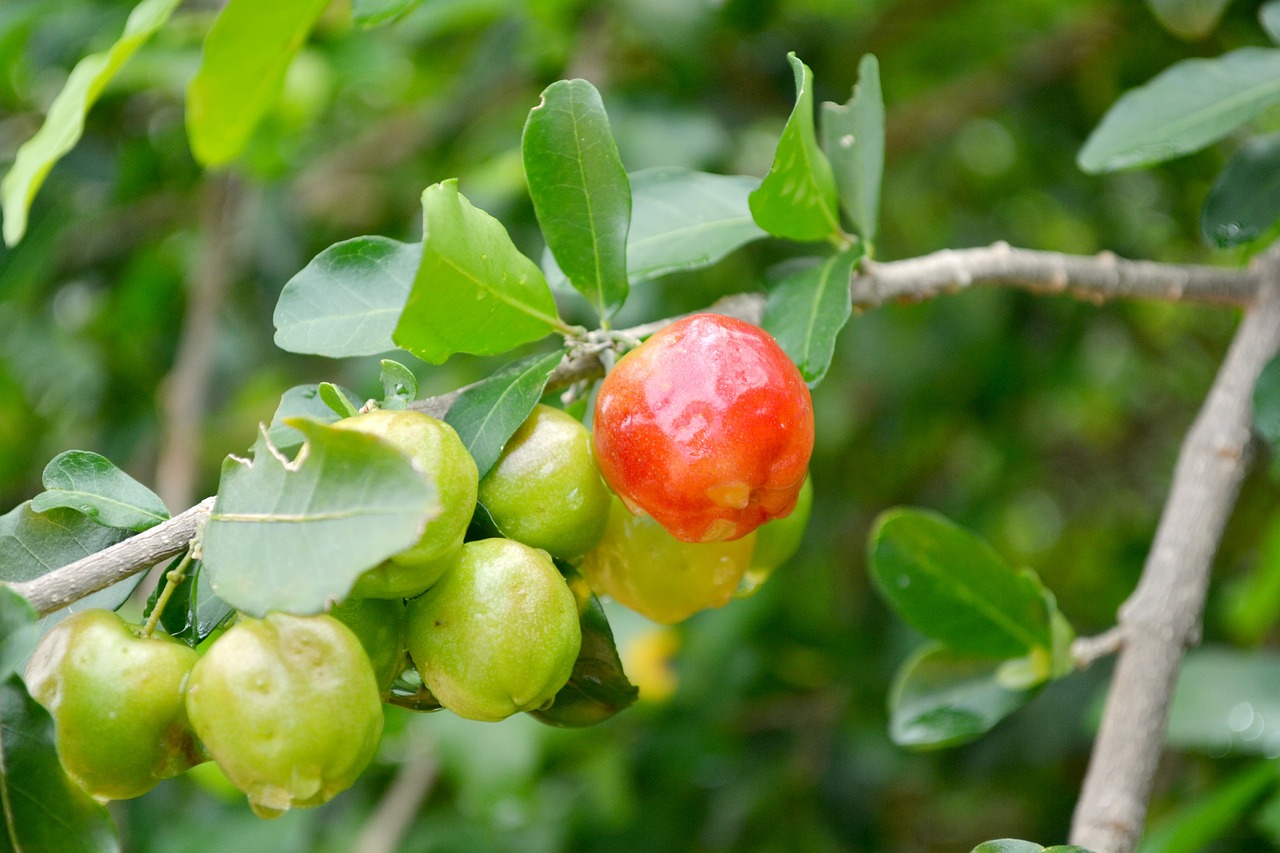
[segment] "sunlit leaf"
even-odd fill
[[[267,436],[269,442],[283,453],[290,455],[303,444],[305,438],[302,433],[287,423],[288,419],[299,418],[326,424],[336,422],[341,417],[323,401],[317,383],[292,387],[284,393],[270,424]],[[357,399],[357,395],[348,389],[340,388],[341,393],[349,400]]]
[[[1085,172],[1098,173],[1148,165],[1193,152],[1214,142],[1280,101],[1280,50],[1265,48],[1243,48],[1215,58],[1181,60],[1147,83],[1126,93],[1111,106],[1078,155],[1078,163]]]
[[[1053,644],[1049,605],[1033,575],[1013,570],[984,540],[934,512],[904,508],[884,512],[876,522],[869,545],[872,577],[883,597],[901,617],[919,631],[959,652],[996,658],[1016,658],[1040,649],[1049,652]]]
[[[380,380],[383,387],[384,397],[382,403],[382,408],[395,409],[403,409],[417,399],[418,385],[416,377],[407,367],[391,359],[383,359],[380,363]]]
[[[344,241],[328,247],[284,285],[274,311],[275,345],[290,352],[318,354],[337,358],[377,354],[396,348],[391,337],[409,294],[421,259],[422,244],[408,244],[376,236],[367,236]]]
[[[318,394],[322,402],[335,414],[341,419],[356,416],[359,412],[359,408],[339,386],[326,382],[320,382],[317,387]]]
[[[201,63],[187,90],[186,126],[194,156],[208,168],[227,164],[240,154],[266,111],[276,99],[290,63],[302,47],[316,20],[331,0],[274,0],[268,4],[255,0],[228,0],[206,35]]]
[[[144,0],[131,11],[122,35],[108,50],[85,57],[75,67],[51,105],[43,125],[18,151],[13,165],[0,184],[0,207],[3,213],[3,234],[5,243],[12,246],[21,241],[26,229],[30,205],[53,165],[76,145],[83,132],[85,115],[117,72],[150,37],[164,25],[181,0]]]
[[[105,526],[140,532],[169,518],[169,513],[161,500],[150,490],[119,469],[109,460],[96,453],[72,450],[61,453],[48,463],[43,473],[43,481],[46,491],[33,498],[32,507],[38,513],[56,507],[65,507],[81,513]]]
[[[1000,721],[1029,702],[1035,695],[1035,690],[1012,690],[1002,685],[996,676],[1001,661],[961,653],[939,645],[925,647],[902,666],[890,695],[890,737],[900,746],[921,749],[941,748],[967,742],[987,733]]]
[[[859,80],[849,101],[842,105],[824,102],[821,126],[823,149],[831,164],[841,203],[855,230],[868,245],[874,243],[877,233],[881,181],[883,176],[885,149],[885,110],[881,89],[878,63],[874,55],[865,55],[859,64]]]
[[[550,375],[563,358],[563,350],[533,356],[511,363],[462,393],[449,409],[445,419],[456,431],[475,460],[482,478],[497,461],[508,440],[527,418],[541,397]]]
[[[627,234],[631,217],[631,191],[598,90],[584,79],[553,82],[542,94],[542,102],[530,112],[524,129],[522,149],[529,191],[547,246],[572,285],[587,297],[602,319],[607,319],[624,303],[628,292],[627,263]]]
[[[413,468],[408,458],[375,437],[301,420],[290,421],[308,440],[293,462],[279,456],[261,435],[249,460],[230,457],[224,465],[216,502],[203,533],[203,559],[214,593],[240,610],[259,616],[272,609],[304,614],[324,611],[327,603],[343,599],[361,573],[416,543],[426,522],[441,512],[436,489]]]
[[[863,250],[859,247],[820,260],[816,263],[786,275],[771,286],[766,303],[762,326],[773,335],[784,350],[796,364],[806,382],[812,387],[820,383],[830,365],[837,337],[852,314],[850,283],[853,270],[863,256]]]
[[[1236,152],[1215,181],[1205,201],[1202,212],[1201,229],[1204,237],[1223,249],[1252,241],[1266,235],[1280,219],[1280,133],[1252,139]]]
[[[54,740],[54,723],[48,712],[31,698],[20,678],[15,674],[0,682],[0,796],[6,833],[0,837],[0,848],[9,851],[47,851],[51,853],[114,853],[121,850],[114,826],[104,807],[94,801],[69,779],[59,763]]]
[[[773,164],[759,188],[750,195],[749,204],[752,215],[759,226],[774,236],[802,241],[820,241],[841,235],[837,206],[837,189],[831,165],[817,143],[813,106],[813,72],[791,52],[787,57],[794,71],[797,93],[796,103],[779,140]]]
[[[554,298],[538,266],[518,251],[500,222],[474,206],[458,192],[456,179],[427,187],[423,194],[424,222],[423,254],[410,296],[393,334],[396,344],[429,362],[440,363],[454,353],[498,354],[564,327],[557,314]]]
[[[1153,14],[1163,27],[1178,37],[1189,40],[1201,39],[1210,34],[1217,26],[1230,0],[1146,0]]]

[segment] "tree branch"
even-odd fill
[[[1275,284],[1279,263],[1274,255],[1258,266],[1254,274],[1265,274],[1269,281],[1245,316],[1208,395],[1181,448],[1170,491],[1139,584],[1118,614],[1124,641],[1073,823],[1071,842],[1099,853],[1131,853],[1141,835],[1156,767],[1162,754],[1169,708],[1184,650],[1199,640],[1202,613],[1213,559],[1245,474],[1251,438],[1253,388],[1263,367],[1280,347],[1280,288]]]

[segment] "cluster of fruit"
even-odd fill
[[[656,334],[618,362],[598,390],[593,433],[566,412],[540,404],[507,443],[497,463],[483,478],[457,434],[446,423],[414,411],[376,410],[340,421],[337,427],[369,433],[399,449],[436,488],[443,510],[426,524],[417,544],[362,574],[348,598],[325,615],[241,617],[198,651],[166,636],[147,636],[108,611],[85,611],[65,620],[47,635],[27,668],[28,687],[55,718],[60,758],[68,772],[92,795],[103,800],[137,796],[163,779],[211,757],[264,816],[324,802],[351,784],[370,761],[382,732],[381,702],[404,672],[412,669],[439,704],[465,718],[490,721],[546,707],[570,678],[581,645],[580,602],[556,563],[574,568],[594,590],[661,622],[676,622],[757,584],[797,548],[812,497],[806,473],[813,440],[813,415],[808,390],[793,364],[767,334],[745,323],[714,315],[693,315]],[[478,507],[501,536],[467,540]]]

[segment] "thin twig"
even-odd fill
[[[1116,626],[1097,635],[1088,637],[1080,637],[1073,641],[1071,648],[1071,656],[1077,668],[1082,669],[1086,668],[1102,658],[1118,653],[1124,644],[1124,632],[1120,627]]]

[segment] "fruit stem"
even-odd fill
[[[167,572],[165,584],[159,595],[150,615],[146,623],[141,630],[141,637],[146,638],[151,638],[166,606],[176,589],[186,577],[186,572],[192,561],[193,555],[192,549],[188,548],[181,561],[172,569]]]

